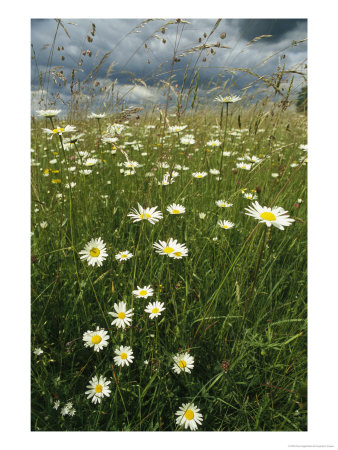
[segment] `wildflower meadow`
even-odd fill
[[[32,431],[307,431],[307,126],[306,103],[299,94],[306,83],[306,63],[289,68],[285,49],[274,58],[274,70],[261,76],[257,68],[239,67],[229,62],[203,79],[201,65],[232,51],[221,19],[214,19],[212,26],[196,30],[196,38],[180,47],[180,39],[189,27],[189,19],[142,21],[125,39],[132,39],[139,30],[148,34],[136,56],[142,54],[144,67],[151,67],[157,83],[152,85],[146,76],[134,76],[130,92],[144,92],[150,84],[159,94],[153,102],[128,100],[128,91],[119,92],[115,78],[120,74],[107,53],[95,55],[95,42],[101,26],[92,20],[70,71],[62,67],[68,59],[67,48],[72,43],[72,26],[57,18],[47,37],[49,48],[48,70],[40,71],[38,49],[31,47],[38,83],[31,123],[31,427]],[[172,44],[171,56],[156,62],[153,52]],[[267,37],[263,34],[244,47],[247,55]],[[289,49],[304,45],[304,41],[289,42]]]

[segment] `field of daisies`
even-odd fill
[[[307,311],[306,306],[307,218],[307,150],[306,119],[303,115],[281,108],[275,113],[268,113],[258,126],[254,110],[249,107],[238,118],[241,97],[216,97],[210,113],[192,113],[179,118],[169,113],[166,121],[156,113],[146,113],[123,120],[108,114],[88,114],[86,119],[69,121],[57,110],[38,110],[32,121],[31,152],[32,219],[31,230],[31,343],[32,347],[31,430],[90,431],[298,431],[307,430]]]

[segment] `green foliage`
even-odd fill
[[[119,137],[116,153],[112,152],[112,144],[102,144],[96,120],[72,122],[86,136],[74,146],[64,152],[56,135],[49,141],[40,129],[46,126],[43,120],[32,123],[32,156],[39,166],[32,165],[32,348],[41,347],[45,353],[32,357],[32,430],[92,431],[97,430],[176,430],[175,413],[182,403],[195,402],[203,415],[202,430],[248,431],[307,430],[306,405],[306,318],[306,166],[301,163],[305,155],[298,145],[306,143],[306,127],[302,119],[289,113],[265,117],[258,130],[254,127],[255,117],[251,109],[241,112],[241,130],[236,129],[239,107],[230,105],[226,131],[217,127],[218,116],[204,113],[184,117],[185,133],[195,135],[196,144],[188,146],[181,144],[177,133],[166,133],[165,144],[161,142],[160,124],[157,115],[146,116],[138,121],[130,120],[128,127]],[[269,229],[243,213],[251,201],[244,198],[242,189],[255,192],[261,205],[278,205],[289,211],[295,222],[283,231],[273,227]],[[107,245],[108,257],[101,267],[89,267],[78,255],[88,241],[100,236]],[[85,395],[86,387],[94,374],[106,376],[111,382],[111,395],[95,406]],[[187,258],[175,260],[157,254],[152,247],[153,243],[171,237],[186,245],[190,252]],[[134,224],[126,214],[138,203],[144,206],[158,206],[165,218],[154,225],[143,221]],[[132,324],[125,332],[110,324],[113,305],[122,300],[135,309]],[[82,336],[85,331],[94,330],[98,326],[106,329],[110,336],[109,346],[98,353],[83,345]],[[181,350],[189,350],[196,362],[191,374],[175,374],[172,370],[172,356]],[[134,364],[120,369],[113,361],[115,347],[122,344],[131,346],[135,355]],[[234,169],[238,158],[246,154],[256,155],[262,160],[249,171]],[[144,310],[150,299],[164,302],[166,310],[155,320],[150,320]],[[92,151],[91,156],[98,159],[89,176],[79,173],[82,151]],[[120,148],[142,165],[134,175],[125,176],[120,170],[125,158]],[[190,167],[187,171],[180,170],[175,182],[168,186],[159,186],[157,182],[177,164]],[[155,296],[146,300],[132,298],[132,289],[149,284],[155,289]],[[169,215],[165,208],[174,201],[187,207],[184,215]],[[130,250],[135,257],[121,264],[113,256],[123,250]],[[59,411],[70,400],[77,412],[72,416],[62,416]],[[228,230],[221,229],[216,222],[221,219],[231,220],[237,226]],[[234,204],[231,208],[218,208],[214,202],[221,198]],[[205,142],[218,138],[223,142],[220,147],[210,148]],[[202,179],[193,179],[192,172],[207,170],[208,176]],[[208,171],[222,166],[222,176],[219,180]],[[170,169],[158,169],[157,162],[168,161]],[[101,119],[101,130],[115,120],[111,119]],[[58,410],[52,408],[57,398],[62,403]],[[64,186],[71,181],[77,184],[71,190]],[[43,176],[46,169],[60,171]],[[223,150],[232,152],[231,156],[221,156]],[[145,176],[155,168],[155,177]],[[207,215],[203,220],[198,216],[201,211]],[[39,224],[44,221],[49,225],[43,229]],[[57,177],[62,183],[52,183]]]

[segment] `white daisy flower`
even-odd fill
[[[106,117],[106,114],[104,113],[100,114],[92,113],[86,117],[88,117],[88,119],[94,118],[97,119],[101,119]]]
[[[250,170],[252,166],[252,164],[248,163],[240,162],[242,163],[237,163],[236,166],[238,168],[246,170]]]
[[[217,139],[215,140],[211,140],[206,143],[207,146],[217,147],[221,145],[221,142]]]
[[[115,259],[119,261],[124,261],[132,258],[133,256],[133,254],[126,250],[127,251],[122,251],[115,255]]]
[[[67,125],[64,127],[57,127],[52,130],[51,129],[43,128],[42,130],[46,133],[52,135],[58,134],[61,135],[65,132],[72,132],[76,131],[76,127],[75,126]]]
[[[200,212],[199,214],[199,218],[203,220],[204,218],[205,220],[206,214],[207,213]]]
[[[171,214],[177,215],[178,214],[183,214],[185,211],[185,207],[181,205],[173,203],[167,207],[167,211]]]
[[[56,400],[53,405],[53,409],[57,410],[59,408],[60,404],[60,400]]]
[[[76,186],[76,182],[73,182],[65,184],[65,186],[67,189],[72,188]]]
[[[79,170],[79,173],[84,175],[88,175],[92,173],[92,170],[90,169],[82,169],[84,170]]]
[[[126,303],[122,301],[118,304],[114,303],[114,308],[116,312],[111,312],[107,313],[117,318],[110,324],[113,325],[115,324],[118,328],[125,328],[125,326],[129,326],[131,322],[131,318],[133,315],[133,308],[128,310],[127,312],[126,307]]]
[[[60,110],[39,110],[35,112],[41,117],[51,118],[56,116],[62,111]]]
[[[198,425],[202,425],[203,417],[201,413],[200,414],[200,409],[192,403],[184,403],[175,414],[179,417],[176,418],[176,424],[182,426],[186,429],[189,427],[193,431],[197,429]]]
[[[233,103],[237,102],[241,100],[241,97],[237,96],[227,96],[223,97],[219,95],[213,100],[222,103]]]
[[[134,356],[131,347],[127,346],[123,346],[121,345],[119,349],[118,347],[115,351],[116,356],[114,357],[114,361],[116,365],[124,367],[122,366],[126,365],[129,366],[129,364],[133,363]]]
[[[102,376],[96,377],[98,376],[94,376],[90,381],[88,386],[85,386],[90,389],[85,392],[86,396],[88,393],[87,399],[93,398],[91,399],[94,404],[102,402],[101,401],[104,397],[105,396],[109,397],[111,392],[109,388],[108,387],[111,382],[104,377]]]
[[[160,239],[159,243],[154,243],[153,246],[155,248],[156,252],[160,254],[161,255],[166,255],[173,258],[177,259],[181,259],[183,256],[187,256],[188,254],[188,250],[185,246],[185,244],[179,244],[176,239],[170,238],[169,241],[161,241]]]
[[[78,253],[83,256],[79,258],[87,260],[88,264],[93,266],[95,265],[102,266],[103,261],[107,258],[108,255],[106,251],[106,244],[102,240],[100,236],[98,239],[93,239],[86,244],[85,249]]]
[[[40,227],[43,229],[45,229],[48,225],[49,224],[45,221],[44,221],[40,223]]]
[[[249,211],[244,214],[251,216],[260,221],[260,223],[265,223],[269,227],[274,226],[283,231],[285,226],[290,226],[294,221],[287,213],[283,208],[279,207],[272,207],[274,208],[260,206],[258,202],[254,201],[250,207],[245,208],[245,210]]]
[[[191,145],[195,143],[195,139],[194,138],[189,136],[184,136],[186,137],[182,137],[181,140],[180,140],[183,145]]]
[[[174,178],[170,177],[170,175],[169,174],[165,174],[163,177],[163,180],[158,182],[158,185],[160,185],[164,186],[172,184],[175,181]]]
[[[191,174],[193,175],[192,176],[195,178],[203,178],[207,176],[208,175],[207,172],[196,172]]]
[[[131,168],[132,169],[137,168],[142,166],[136,161],[126,161],[122,164],[127,168]]]
[[[211,169],[209,170],[210,174],[215,175],[219,175],[220,173],[221,172],[217,169]]]
[[[172,369],[175,373],[179,374],[183,372],[190,373],[191,373],[191,369],[195,368],[194,367],[194,357],[192,357],[189,353],[185,352],[186,353],[180,353],[176,354],[173,358],[174,364],[172,367]]]
[[[257,195],[253,193],[245,193],[243,194],[246,199],[253,200],[257,199]]]
[[[131,211],[128,215],[128,216],[132,218],[134,223],[142,220],[146,220],[150,222],[151,224],[155,224],[158,221],[163,218],[161,211],[156,211],[157,207],[157,206],[150,208],[143,208],[139,203],[138,205],[138,210],[134,208]]]
[[[88,331],[83,334],[83,339],[85,347],[91,347],[95,350],[94,351],[98,352],[108,345],[109,336],[107,331],[98,327],[95,331]]]
[[[231,203],[229,203],[224,200],[219,200],[215,202],[218,207],[220,207],[224,208],[233,206],[233,204]]]
[[[89,158],[83,163],[88,167],[92,166],[96,164],[98,160],[95,158]]]
[[[142,288],[141,289],[138,285],[137,288],[137,289],[132,291],[132,294],[138,298],[146,298],[150,296],[153,296],[154,291],[153,288],[152,289],[150,285],[149,286],[145,286]]]
[[[40,348],[35,348],[33,352],[34,354],[38,356],[43,353],[44,353],[42,349]]]
[[[168,129],[169,132],[174,132],[178,133],[185,129],[187,126],[188,125],[184,125],[182,126],[169,126]]]
[[[234,227],[235,224],[231,222],[225,220],[221,220],[217,222],[220,227],[224,229],[229,229],[233,227]]]
[[[150,315],[150,319],[152,319],[162,314],[160,313],[166,309],[162,306],[165,304],[158,301],[153,302],[155,303],[149,303],[144,311]]]
[[[223,156],[230,156],[231,154],[231,152],[229,151],[223,151]]]

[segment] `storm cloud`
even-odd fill
[[[139,19],[62,19],[62,25],[57,26],[57,21],[52,19],[32,19],[31,26],[32,60],[31,68],[33,100],[32,111],[38,104],[38,100],[46,89],[47,72],[52,68],[68,81],[64,88],[62,80],[54,76],[55,82],[47,83],[49,93],[67,100],[70,96],[70,83],[72,76],[81,83],[95,79],[102,86],[109,86],[115,79],[115,89],[121,92],[128,104],[138,104],[146,100],[154,103],[161,102],[161,83],[169,78],[174,51],[177,60],[174,65],[173,82],[180,86],[185,76],[188,84],[198,68],[200,92],[207,92],[210,87],[219,87],[216,93],[221,95],[226,82],[226,93],[239,94],[250,85],[249,94],[257,87],[252,76],[244,70],[249,69],[261,76],[275,73],[278,65],[285,64],[285,69],[295,71],[294,90],[299,89],[304,82],[304,77],[298,74],[304,72],[307,59],[307,19],[222,19],[215,31],[211,33],[218,19],[186,19],[181,23],[176,23],[175,19],[154,19],[149,21]],[[213,51],[207,48],[202,51],[190,51],[203,44],[218,44],[229,48],[214,47]],[[99,70],[90,74],[108,52]],[[62,108],[62,101],[56,97],[56,105]],[[95,32],[92,36],[93,22],[95,26]],[[143,79],[142,83],[134,79]]]

